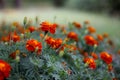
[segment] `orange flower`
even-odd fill
[[[44,34],[41,33],[40,36],[42,38],[44,38]]]
[[[98,33],[97,38],[99,41],[103,41],[103,36],[99,34]]]
[[[84,57],[88,57],[88,52],[84,52],[82,53]]]
[[[56,24],[52,24],[48,22],[42,22],[41,26],[41,30],[47,32],[49,31],[51,34],[54,34],[57,26]]]
[[[8,42],[9,41],[9,37],[7,36],[2,36],[1,40],[5,42]]]
[[[55,44],[55,39],[51,37],[47,37],[46,40],[45,40],[48,45],[50,45],[50,46]]]
[[[59,38],[55,39],[51,37],[49,37],[44,41],[47,41],[45,42],[53,48],[56,49],[60,47],[62,43],[62,39]]]
[[[90,26],[88,28],[89,33],[95,33],[96,31],[94,27]]]
[[[104,33],[103,36],[104,38],[108,38],[106,37],[110,36],[106,33]]]
[[[96,64],[93,58],[86,57],[86,59],[85,57],[83,61],[87,64],[88,64],[91,69],[95,69],[96,68]]]
[[[84,38],[86,43],[87,44],[92,46],[97,45],[98,45],[98,43],[92,36],[88,35],[87,34]]]
[[[33,26],[31,26],[28,28],[31,33],[34,31],[35,31],[35,27]]]
[[[120,50],[119,48],[118,53],[120,56]]]
[[[110,73],[113,69],[113,67],[110,63],[108,66],[108,70]]]
[[[52,25],[48,22],[47,21],[43,22],[41,22],[43,23],[39,25],[41,25],[41,30],[47,32],[45,31],[49,31],[49,27]]]
[[[57,26],[56,24],[51,24],[50,28],[49,29],[50,33],[53,34],[54,34]]]
[[[82,27],[80,23],[76,22],[73,22],[73,24],[76,28],[80,29]]]
[[[76,41],[78,41],[78,35],[74,32],[69,32],[67,36],[67,37]]]
[[[0,60],[0,80],[4,80],[4,79],[9,77],[11,69],[10,63],[9,65],[7,62],[6,62],[2,60]]]
[[[20,24],[18,22],[14,22],[11,24],[15,27],[19,27]]]
[[[97,60],[95,59],[98,59],[98,57],[96,53],[92,52],[91,55],[93,58],[93,59]]]
[[[55,45],[54,43],[55,47],[54,46],[55,49],[60,47],[62,43],[62,39],[58,38],[55,40]]]
[[[19,37],[15,31],[14,33],[11,37],[11,39],[15,42],[21,41],[20,40],[20,35]]]
[[[106,64],[110,64],[112,61],[112,56],[106,52],[102,52],[100,53],[100,57]]]
[[[26,43],[26,49],[29,51],[33,52],[37,50],[38,55],[41,51],[42,49],[42,44],[36,40],[32,39],[30,41],[29,39]]]

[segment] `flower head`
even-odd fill
[[[91,55],[93,58],[93,59],[97,60],[95,59],[98,59],[98,57],[96,53],[92,52]]]
[[[7,62],[6,62],[2,60],[0,60],[0,80],[4,80],[4,79],[9,77],[11,69],[10,63],[9,65]]]
[[[8,42],[9,40],[9,36],[2,36],[1,40],[5,42]]]
[[[104,33],[103,36],[104,38],[108,38],[109,35],[106,33]]]
[[[82,27],[80,23],[76,22],[73,22],[73,24],[76,28],[80,29]]]
[[[42,44],[36,40],[32,39],[30,41],[29,39],[26,43],[26,48],[27,50],[32,52],[36,51],[37,48],[37,53],[40,53],[42,49]]]
[[[102,52],[100,53],[100,57],[106,64],[110,64],[112,61],[112,56],[106,52]]]
[[[94,27],[90,26],[88,28],[89,33],[95,33],[96,31]]]
[[[28,28],[31,33],[34,31],[35,31],[35,27],[33,26],[31,26]]]
[[[67,36],[67,37],[76,41],[78,41],[78,35],[74,32],[69,32]]]
[[[57,25],[55,24],[51,24],[51,26],[49,28],[50,33],[53,34],[55,33]]]
[[[55,39],[51,37],[47,37],[46,40],[45,40],[47,44],[51,46],[55,44]]]
[[[43,22],[39,25],[41,25],[41,30],[44,31],[49,31],[49,27],[52,25],[48,22],[47,21]]]
[[[12,36],[11,34],[12,41],[13,40],[15,42],[19,42],[20,41],[20,37],[15,31]]]
[[[41,30],[47,32],[51,32],[49,33],[54,34],[56,30],[57,25],[56,24],[52,24],[48,22],[44,21],[46,22],[42,22],[41,26]]]
[[[91,46],[98,45],[98,43],[92,36],[88,35],[87,34],[84,38],[86,43],[87,44]]]
[[[59,38],[55,39],[51,37],[47,37],[46,40],[45,40],[48,45],[55,49],[59,48],[61,45],[63,41],[61,41],[63,40]]]
[[[103,41],[103,36],[99,34],[98,33],[97,38],[99,41]]]
[[[86,57],[85,59],[84,57],[84,62],[89,65],[89,66],[91,69],[95,69],[96,68],[96,64],[93,58]]]

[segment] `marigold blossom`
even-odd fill
[[[99,34],[98,33],[97,38],[99,41],[103,41],[103,36]]]
[[[7,62],[6,62],[2,60],[0,60],[0,80],[4,80],[4,79],[9,77],[11,69],[10,63],[9,65]]]
[[[56,30],[57,25],[56,24],[52,24],[46,21],[44,22],[42,22],[41,26],[41,30],[47,32],[51,32],[49,33],[54,34]]]
[[[100,58],[107,64],[113,63],[112,62],[112,56],[106,52],[101,52],[100,54]]]
[[[51,37],[47,37],[45,41],[47,41],[45,42],[53,48],[56,49],[60,47],[63,41],[61,41],[63,40],[59,38],[55,39]]]
[[[49,27],[52,25],[48,22],[47,21],[43,22],[39,25],[41,25],[41,30],[44,31],[49,31]]]
[[[55,33],[57,25],[55,24],[51,24],[51,26],[49,28],[50,33],[53,34]]]
[[[93,58],[86,57],[86,59],[85,57],[83,61],[87,64],[88,64],[91,69],[95,69],[96,68],[96,64]]]
[[[40,53],[42,49],[42,44],[36,40],[32,39],[30,41],[29,39],[26,43],[26,48],[27,50],[32,52],[36,51],[37,48],[37,53]]]
[[[67,37],[76,41],[78,41],[78,35],[74,32],[69,32],[67,36]]]
[[[92,52],[91,55],[93,58],[93,59],[97,60],[95,59],[98,59],[98,57],[96,53]]]
[[[35,31],[35,27],[33,26],[31,26],[28,28],[31,33],[34,31]]]
[[[8,42],[9,41],[9,37],[7,36],[2,36],[1,40],[5,42]]]
[[[90,26],[88,28],[89,33],[95,33],[96,31],[96,29],[94,27]]]
[[[88,35],[87,34],[84,38],[86,43],[87,44],[92,46],[97,45],[98,45],[98,43],[92,36]]]
[[[20,41],[20,37],[15,31],[12,36],[11,34],[11,39],[15,42],[19,42]]]
[[[80,29],[82,27],[80,23],[76,22],[73,22],[73,24],[76,28]]]
[[[104,33],[103,36],[104,38],[108,38],[106,37],[110,36],[106,33]]]
[[[48,45],[50,45],[50,46],[55,44],[55,39],[51,37],[47,37],[46,40],[45,40]]]
[[[113,68],[112,64],[109,64],[108,66],[108,70],[110,73],[113,69]]]

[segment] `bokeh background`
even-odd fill
[[[22,23],[23,19],[25,16],[32,20],[37,16],[39,17],[40,21],[45,20],[53,22],[55,21],[56,22],[64,25],[68,24],[68,22],[76,21],[81,23],[82,24],[85,20],[89,20],[90,21],[92,26],[94,26],[97,30],[97,34],[102,33],[106,32],[106,33],[110,34],[111,38],[115,40],[116,43],[120,43],[120,0],[0,0],[0,23],[5,22],[9,23],[13,21],[17,21]]]

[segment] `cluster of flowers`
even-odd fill
[[[87,68],[93,69],[93,70],[97,68],[97,64],[96,61],[98,60],[102,60],[108,67],[108,72],[110,72],[114,73],[113,64],[112,66],[113,59],[113,55],[108,52],[104,50],[100,51],[102,52],[95,51],[97,47],[101,46],[101,43],[108,39],[108,34],[106,33],[102,35],[98,34],[99,35],[94,34],[96,31],[94,27],[90,26],[90,22],[89,21],[85,21],[83,26],[83,28],[81,24],[77,22],[73,22],[71,25],[75,27],[75,29],[80,31],[81,33],[82,34],[78,34],[77,31],[71,31],[67,32],[67,27],[62,27],[62,26],[55,23],[51,23],[46,21],[42,22],[39,27],[35,27],[30,25],[27,25],[27,21],[25,17],[24,22],[24,27],[20,27],[22,26],[17,22],[15,22],[12,24],[13,30],[11,30],[12,32],[3,31],[3,33],[8,34],[6,35],[1,36],[1,42],[3,42],[8,45],[14,45],[21,42],[25,43],[25,46],[26,50],[32,53],[33,52],[37,54],[37,56],[42,56],[40,55],[44,54],[42,51],[44,47],[42,46],[47,46],[47,47],[57,51],[57,53],[61,55],[65,55],[62,53],[67,47],[68,51],[68,52],[72,52],[75,54],[73,55],[78,54],[74,51],[79,51],[79,54],[83,56],[83,61]],[[9,77],[10,73],[11,70],[12,72],[12,68],[9,62],[10,61],[5,61],[0,59],[0,80],[3,80]],[[36,31],[39,32],[40,38],[40,40],[34,39],[27,35]],[[9,58],[16,59],[20,58],[20,54],[19,50],[12,53],[10,53]],[[61,35],[62,33],[65,37],[66,38],[54,38],[54,34],[55,36],[57,32],[57,29],[61,31]],[[113,42],[110,40],[107,41],[110,46],[114,46]],[[94,50],[90,51],[89,51],[86,47],[90,47]],[[67,70],[68,74],[72,74],[72,70]],[[117,80],[118,79],[113,76],[112,78],[113,80]],[[72,44],[68,44],[66,43],[70,41],[72,41]],[[28,55],[24,53],[25,54],[21,54],[25,57]],[[64,61],[63,65],[66,66]],[[83,31],[83,35],[82,33]],[[57,36],[59,37],[59,35]]]

